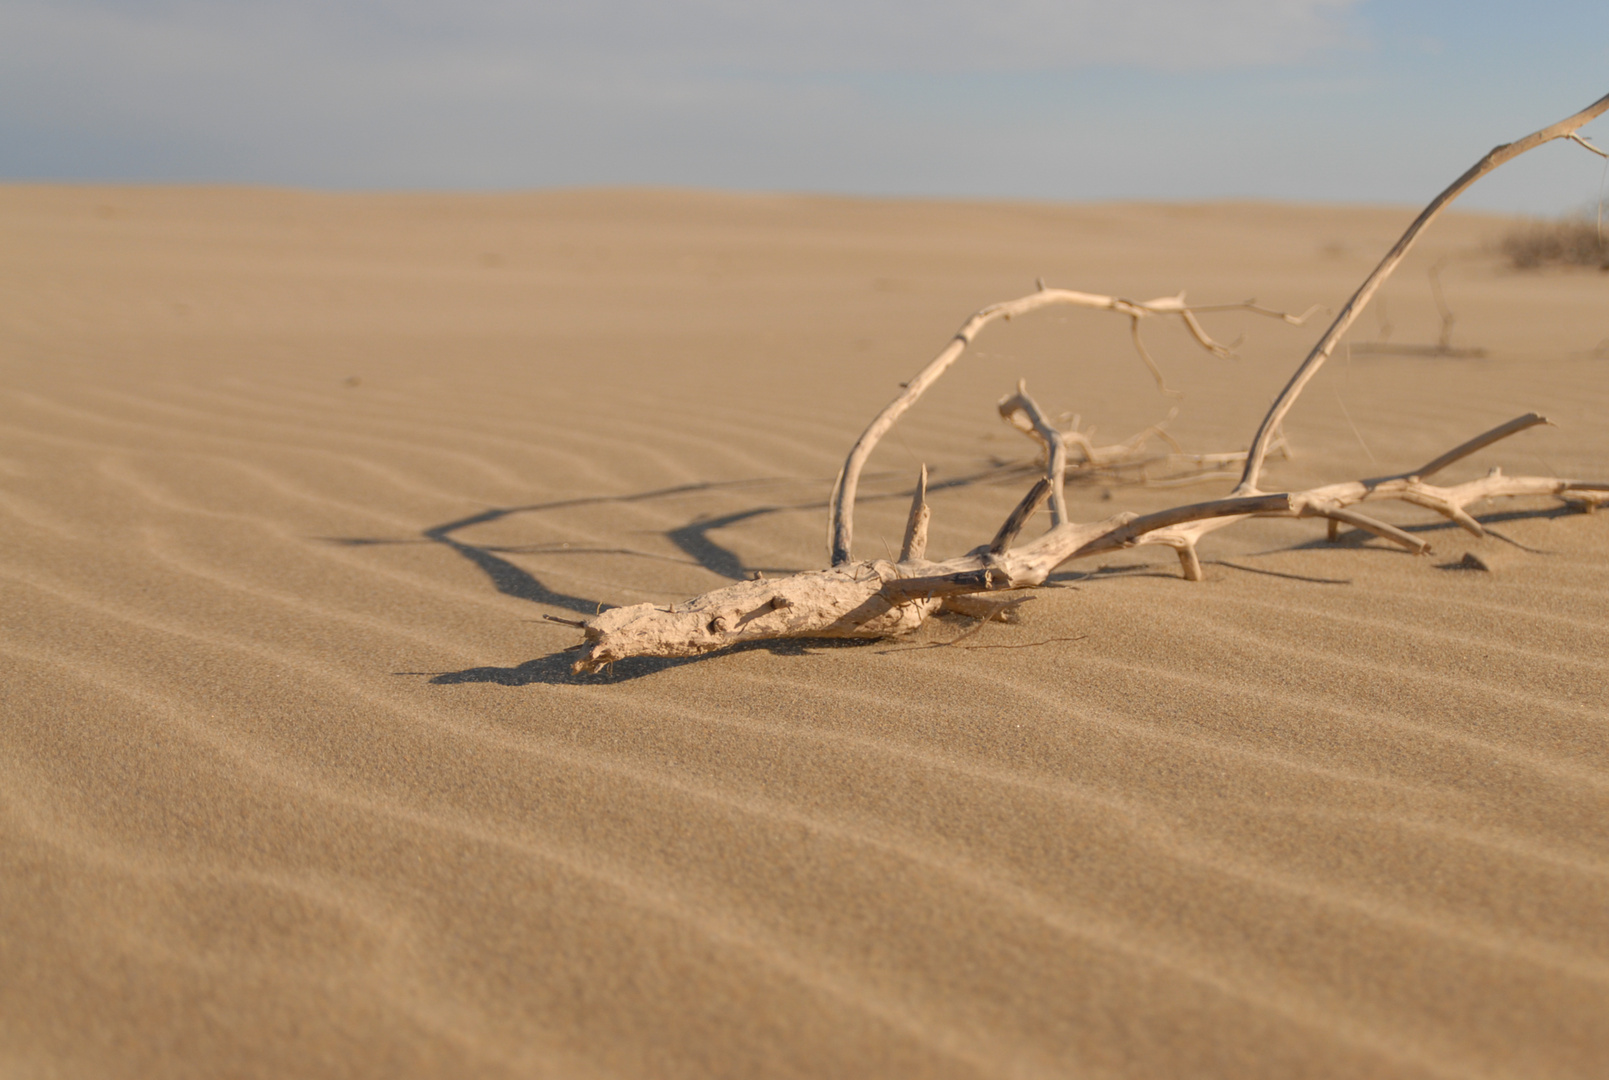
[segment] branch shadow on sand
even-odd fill
[[[453,685],[467,683],[488,683],[507,686],[524,686],[534,684],[561,685],[590,685],[630,681],[710,659],[746,652],[762,651],[779,656],[805,656],[828,650],[864,648],[884,643],[876,639],[801,638],[742,643],[696,657],[636,657],[618,661],[596,674],[575,674],[571,669],[576,653],[574,649],[558,652],[509,667],[485,666],[449,672],[397,672],[396,675],[428,675],[431,685]]]
[[[1501,532],[1493,526],[1510,522],[1553,520],[1581,516],[1582,510],[1564,504],[1544,507],[1503,510],[1471,515],[1484,529],[1488,537],[1534,555],[1550,555],[1549,551],[1527,545]],[[1295,551],[1318,550],[1340,547],[1368,547],[1413,556],[1361,530],[1347,528],[1334,541],[1323,536],[1274,551]],[[1476,541],[1455,522],[1442,518],[1431,521],[1399,525],[1402,530],[1411,534],[1427,534],[1444,533],[1461,536],[1470,541]]]
[[[599,553],[600,549],[559,547],[514,547],[474,544],[456,535],[467,529],[511,517],[596,505],[633,503],[737,487],[774,484],[778,481],[747,480],[730,482],[682,485],[626,495],[591,497],[509,507],[496,507],[426,528],[417,537],[399,538],[374,537],[324,538],[329,543],[353,547],[427,542],[438,544],[464,558],[481,570],[500,594],[589,616],[612,606],[597,598],[578,595],[551,588],[529,571],[509,560],[505,555],[538,553],[555,556]],[[719,519],[697,520],[665,534],[695,562],[722,576],[740,575],[746,570],[738,556],[708,538],[709,531],[722,525],[778,511],[784,508],[769,505]],[[648,558],[664,557],[622,548],[609,552]]]

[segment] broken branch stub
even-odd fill
[[[1043,287],[1026,297],[983,308],[966,321],[948,345],[874,419],[853,446],[835,483],[828,510],[829,568],[781,578],[734,583],[670,608],[647,604],[610,609],[586,621],[577,672],[595,671],[627,656],[691,657],[751,641],[793,638],[876,638],[908,633],[944,609],[978,617],[1005,617],[1020,600],[993,601],[982,595],[1031,588],[1065,562],[1135,545],[1164,544],[1177,550],[1186,579],[1202,577],[1197,542],[1208,533],[1254,516],[1325,517],[1333,540],[1341,523],[1371,532],[1418,554],[1430,550],[1427,541],[1353,509],[1360,502],[1395,500],[1430,509],[1478,536],[1485,531],[1467,509],[1478,501],[1501,496],[1549,495],[1588,511],[1609,502],[1609,483],[1506,475],[1494,468],[1485,477],[1445,488],[1428,479],[1479,450],[1547,421],[1531,412],[1467,440],[1413,472],[1326,485],[1299,492],[1263,493],[1258,486],[1269,452],[1279,445],[1289,408],[1367,303],[1438,213],[1475,180],[1534,147],[1561,137],[1582,143],[1576,129],[1609,109],[1609,94],[1582,111],[1522,139],[1495,148],[1432,200],[1375,268],[1312,349],[1267,411],[1245,454],[1179,455],[1201,466],[1244,465],[1231,496],[1142,515],[1123,513],[1088,525],[1070,521],[1064,494],[1070,440],[1094,467],[1100,455],[1085,436],[1057,430],[1019,382],[1017,393],[999,402],[1000,415],[1044,446],[1044,472],[988,544],[955,559],[926,559],[929,512],[925,465],[917,480],[899,560],[851,561],[853,510],[861,471],[878,442],[990,322],[1058,304],[1118,312],[1131,318],[1137,350],[1164,391],[1167,387],[1137,333],[1142,317],[1177,315],[1200,346],[1216,355],[1229,355],[1200,325],[1195,313],[1236,308],[1298,324],[1304,319],[1247,303],[1189,308],[1179,296],[1138,303],[1107,296]],[[1160,425],[1108,451],[1108,462],[1134,463],[1148,434],[1161,432]],[[1019,545],[1018,538],[1036,509],[1048,501],[1051,526],[1042,536]]]
[[[914,491],[907,524],[902,543],[899,561],[904,562],[925,557],[931,512],[926,501],[928,472],[925,464],[921,466],[916,487]]]

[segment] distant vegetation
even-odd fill
[[[1515,229],[1503,237],[1499,244],[1499,250],[1515,269],[1527,270],[1553,266],[1583,266],[1609,271],[1609,227],[1601,226],[1595,219],[1571,218],[1547,222],[1535,222]]]

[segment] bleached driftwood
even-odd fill
[[[1219,356],[1229,352],[1206,333],[1195,316],[1198,312],[1239,308],[1297,323],[1305,319],[1246,304],[1191,307],[1179,296],[1141,302],[1042,286],[1029,296],[984,308],[970,317],[947,346],[874,419],[851,449],[833,489],[828,518],[830,569],[737,583],[668,608],[648,603],[611,609],[579,624],[586,634],[575,670],[592,671],[629,656],[694,656],[750,641],[807,637],[866,638],[907,634],[948,605],[978,615],[1003,614],[1005,605],[980,606],[981,595],[1040,585],[1060,564],[1141,543],[1164,544],[1176,548],[1187,579],[1202,576],[1196,544],[1203,535],[1251,516],[1325,517],[1333,536],[1341,523],[1361,528],[1421,554],[1430,547],[1423,539],[1352,509],[1361,502],[1395,499],[1434,510],[1479,536],[1485,531],[1466,509],[1482,499],[1513,495],[1553,495],[1588,510],[1609,501],[1609,484],[1505,475],[1498,471],[1456,487],[1438,487],[1426,481],[1457,460],[1546,420],[1530,413],[1468,440],[1412,473],[1332,484],[1300,492],[1265,493],[1258,485],[1269,454],[1279,445],[1281,426],[1292,405],[1370,300],[1441,210],[1477,179],[1530,149],[1561,137],[1593,148],[1576,134],[1581,125],[1609,110],[1609,94],[1575,115],[1521,139],[1495,148],[1432,200],[1360,286],[1294,373],[1264,417],[1244,455],[1240,481],[1230,496],[1144,515],[1124,513],[1088,525],[1069,521],[1064,491],[1070,436],[1054,427],[1023,387],[1000,403],[1002,416],[1043,444],[1045,473],[1010,514],[991,542],[955,559],[927,560],[926,467],[918,479],[899,560],[852,561],[853,510],[861,471],[879,439],[962,354],[985,325],[1052,305],[1070,305],[1122,313],[1130,318],[1136,348],[1162,390],[1166,383],[1139,336],[1141,319],[1176,314],[1200,346]],[[1037,509],[1048,501],[1051,527],[1043,536],[1018,546],[1017,537]],[[1093,445],[1074,441],[1091,462]]]

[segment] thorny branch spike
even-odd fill
[[[924,463],[920,470],[912,501],[899,559],[901,563],[922,559],[926,552],[929,524],[931,513],[926,500],[928,473]]]

